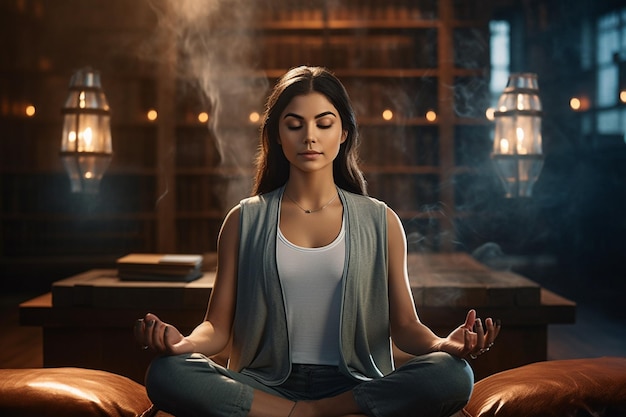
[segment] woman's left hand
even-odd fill
[[[442,339],[439,350],[444,351],[459,357],[464,357],[469,356],[472,360],[489,351],[499,333],[501,326],[500,321],[489,318],[485,319],[484,326],[481,319],[477,317],[476,311],[472,309],[468,312],[465,323],[454,330],[444,339]]]

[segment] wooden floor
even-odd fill
[[[620,301],[619,305],[609,297],[598,301],[577,300],[577,319],[575,324],[567,325],[553,325],[549,326],[548,355],[548,360],[612,356],[626,357],[626,321],[623,314],[619,315],[612,314],[611,303],[618,307],[622,306]],[[39,294],[11,294],[9,295],[0,295],[0,368],[37,368],[43,366],[42,343],[42,332],[40,328],[20,326],[19,321],[18,308],[19,303]],[[507,331],[505,326],[502,331]]]
[[[19,315],[18,304],[38,294],[8,294],[10,295],[0,295],[0,368],[37,368],[43,366],[42,333],[41,328],[21,326],[19,324]]]

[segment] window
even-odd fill
[[[490,21],[490,46],[491,54],[490,58],[491,64],[491,73],[490,86],[492,107],[495,107],[498,99],[505,87],[507,83],[510,71],[510,25],[508,21]]]
[[[617,107],[624,103],[619,100],[620,90],[620,62],[626,61],[626,8],[621,10],[602,15],[597,21],[596,52],[595,60],[597,68],[596,77],[597,95],[596,100],[597,104],[596,123],[598,134],[624,134],[626,125],[626,111]],[[622,79],[626,74],[621,74]]]

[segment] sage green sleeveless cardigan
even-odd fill
[[[233,342],[229,367],[253,377],[267,385],[278,385],[285,381],[291,371],[291,361],[284,300],[276,263],[276,239],[279,208],[284,186],[272,192],[242,200],[240,204],[240,237],[236,310],[233,328]],[[344,265],[340,333],[340,348],[342,361],[339,366],[341,372],[358,380],[365,380],[382,377],[393,370],[390,338],[387,269],[387,237],[386,204],[372,198],[355,194],[339,189],[339,195],[343,204],[346,217],[346,261]]]

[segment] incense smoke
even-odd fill
[[[153,2],[159,21],[157,36],[175,50],[175,71],[181,85],[177,86],[181,91],[187,89],[187,96],[194,95],[210,113],[208,127],[214,139],[214,146],[218,154],[219,166],[230,173],[221,182],[225,185],[219,192],[223,209],[231,206],[250,193],[251,170],[258,138],[258,126],[249,120],[250,112],[262,113],[264,100],[268,86],[267,78],[258,71],[258,50],[250,39],[256,2],[246,2],[238,0],[167,0],[164,5],[159,7]]]

